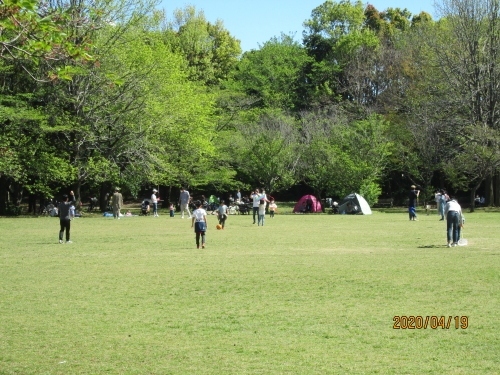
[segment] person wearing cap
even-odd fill
[[[157,208],[158,210],[158,205],[159,197],[156,196],[157,190],[155,189],[152,190],[153,194],[151,196],[151,201],[153,208],[153,215],[154,217],[158,217],[159,216],[158,213]]]
[[[66,230],[66,243],[71,243],[70,238],[70,227],[71,219],[70,210],[71,206],[75,204],[75,197],[73,191],[71,191],[69,197],[65,194],[63,197],[63,201],[58,206],[58,213],[60,220],[59,243],[63,244],[63,235]],[[68,200],[70,196],[71,200]]]
[[[416,190],[416,186],[415,185],[411,185],[411,189],[408,195],[409,201],[409,219],[415,221],[416,221],[417,217],[416,212],[416,205],[417,201],[420,191]]]
[[[116,187],[114,193],[112,197],[112,201],[113,217],[116,219],[120,219],[120,212],[121,208],[123,205],[123,198],[119,187]]]

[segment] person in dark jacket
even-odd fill
[[[420,193],[420,190],[417,190],[415,185],[412,185],[410,191],[408,195],[409,201],[409,210],[408,208],[409,214],[409,218],[410,222],[411,220],[416,221],[417,219],[416,208],[418,197]]]
[[[70,228],[71,216],[70,209],[72,205],[76,204],[75,197],[72,190],[69,197],[65,194],[63,197],[63,202],[59,203],[58,208],[58,213],[60,220],[59,243],[63,244],[63,235],[66,230],[66,243],[71,243],[70,238]]]

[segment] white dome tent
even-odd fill
[[[356,193],[352,193],[345,197],[342,201],[339,206],[339,214],[361,214],[368,215],[372,214],[372,210],[366,200],[360,195]]]

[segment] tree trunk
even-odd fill
[[[474,188],[470,190],[470,207],[469,212],[474,212],[475,210],[475,198],[477,189]]]
[[[485,206],[489,206],[493,205],[494,194],[493,187],[493,180],[492,176],[488,176],[485,180],[485,200],[486,198]]]
[[[322,197],[321,190],[319,189],[315,190],[315,192],[314,192],[317,199],[321,204],[322,208],[322,212],[324,213],[326,212],[326,208],[324,203],[322,201]]]
[[[8,193],[7,181],[5,177],[0,177],[0,215],[5,215],[7,210]]]
[[[81,181],[78,181],[76,185],[75,192],[76,205],[75,207],[80,210],[81,210],[82,205],[81,192],[81,185],[82,185]]]
[[[496,207],[499,207],[500,205],[500,172],[497,172],[494,177],[494,200],[493,202]]]
[[[36,194],[31,193],[29,194],[28,203],[28,213],[33,213],[31,214],[36,215]]]
[[[105,212],[107,209],[108,203],[109,201],[111,188],[109,183],[105,182],[100,185],[99,197],[100,207],[101,212]]]

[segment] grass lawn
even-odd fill
[[[215,231],[216,217],[210,215],[206,250],[196,250],[190,221],[161,212],[161,217],[132,217],[115,220],[97,215],[72,221],[72,244],[57,244],[58,218],[0,218],[0,374],[358,374],[498,374],[500,370],[500,256],[499,213],[468,213],[464,235],[470,244],[465,247],[446,248],[445,224],[436,216],[419,215],[419,221],[411,223],[405,213],[375,213],[370,216],[324,215],[277,215],[275,219],[266,218],[265,227],[253,226],[251,216],[230,216],[225,231]],[[453,317],[450,328],[394,329],[394,316]],[[467,316],[468,328],[455,328],[454,316]]]

